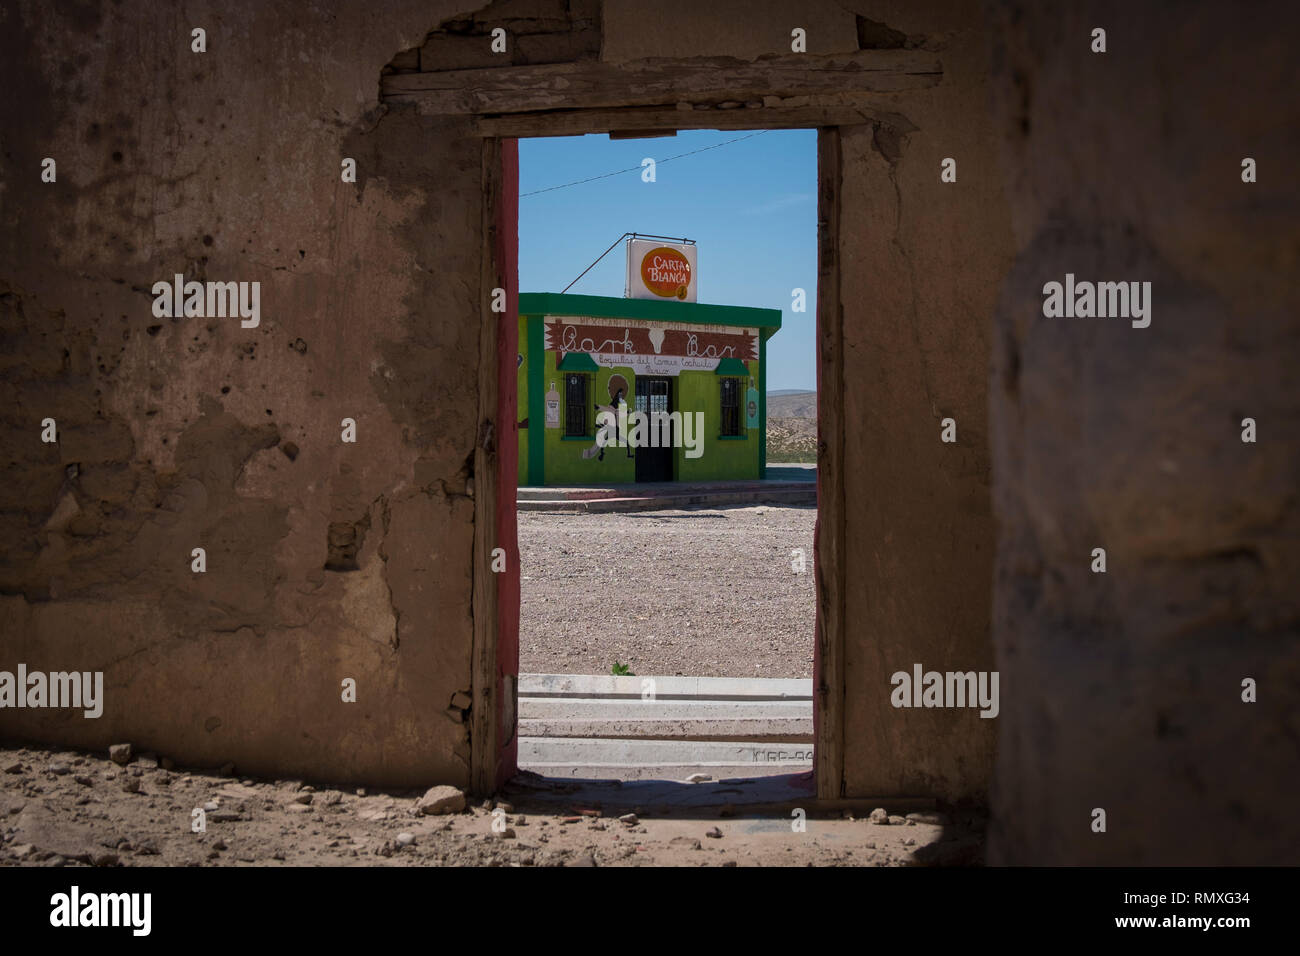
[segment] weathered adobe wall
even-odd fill
[[[460,16],[427,41],[423,32],[451,12],[395,10],[378,26],[364,11],[305,27],[264,13],[194,14],[194,24],[53,21],[24,6],[33,47],[14,40],[6,71],[29,93],[5,108],[14,170],[31,170],[32,186],[5,191],[6,411],[16,457],[5,503],[5,658],[42,669],[106,670],[110,705],[97,723],[58,713],[5,712],[4,733],[95,746],[125,738],[193,762],[234,762],[248,771],[397,782],[466,780],[466,733],[447,704],[469,685],[472,505],[468,464],[475,442],[480,187],[478,146],[454,123],[373,109],[378,71],[481,66],[486,22]],[[716,30],[717,10],[682,3],[677,16],[704,29],[660,29],[633,3],[573,4],[563,19],[541,1],[497,6],[495,14],[524,16],[511,62],[624,61],[642,56],[756,56],[788,49],[790,27],[807,27],[811,55],[875,46],[926,46],[943,52],[946,78],[937,89],[880,97],[897,117],[845,135],[843,244],[849,526],[846,751],[847,794],[929,793],[953,799],[983,796],[991,761],[992,729],[973,712],[897,711],[889,706],[889,675],[917,661],[937,669],[989,669],[988,602],[991,527],[984,417],[990,315],[996,282],[1009,260],[1009,230],[992,164],[983,90],[985,36],[964,5],[860,4],[862,19],[834,4],[738,4]],[[153,320],[149,285],[179,270],[191,277],[264,281],[262,327],[243,331],[235,320]],[[210,53],[189,54],[188,29],[208,18]],[[60,184],[38,187],[39,158],[60,156]],[[59,418],[64,441],[41,446],[38,421]],[[959,185],[939,184],[939,160],[958,158]],[[342,156],[358,158],[357,186],[336,180]],[[341,677],[358,679],[360,703],[338,703]],[[358,420],[358,446],[338,442],[341,417]],[[208,548],[208,574],[189,573],[190,548]],[[958,444],[938,442],[940,418],[958,420]],[[116,69],[124,57],[149,66],[138,79]],[[63,66],[70,37],[89,52]],[[282,58],[286,35],[301,58]]]
[[[0,734],[96,748],[124,739],[200,766],[232,762],[246,772],[405,783],[468,780],[468,744],[452,696],[469,688],[472,492],[468,467],[476,436],[480,247],[480,144],[430,120],[377,110],[379,72],[397,51],[417,45],[454,4],[421,2],[335,4],[321,17],[274,5],[202,3],[161,15],[153,5],[6,5],[0,30],[4,162],[0,209],[0,412],[8,461],[0,493],[0,669],[104,670],[107,703],[98,721],[67,711],[0,710]],[[237,319],[153,318],[150,286],[179,272],[194,280],[261,281],[261,324],[244,330]],[[40,421],[57,419],[59,444],[41,444]],[[57,159],[57,184],[38,181],[45,156]],[[190,30],[207,29],[207,53],[190,52]],[[342,157],[357,159],[357,183],[340,181]],[[344,417],[357,420],[357,444],[339,441]],[[357,704],[340,702],[344,677],[357,680]],[[194,547],[207,550],[207,573],[189,570]]]
[[[1294,794],[1300,789],[1300,511],[1300,402],[1295,385],[1300,317],[1295,271],[1300,258],[1294,159],[1300,149],[1295,5],[1283,3],[1235,5],[1093,3],[1088,14],[1018,3],[993,3],[998,124],[1019,252],[997,312],[996,366],[991,387],[999,539],[995,607],[998,660],[1005,688],[989,857],[994,863],[1187,865],[1294,864],[1300,853]],[[1151,325],[1138,330],[1122,319],[1044,318],[1042,286],[1071,272],[1080,279],[1152,281]],[[1090,52],[1092,28],[1107,28],[1108,53]],[[1106,548],[1107,573],[1091,573],[1091,550]],[[1241,182],[1244,157],[1258,161],[1258,183]],[[1240,440],[1245,416],[1257,420],[1258,443]],[[1258,703],[1242,702],[1243,678],[1258,681]],[[1097,807],[1107,812],[1105,834],[1091,829]]]
[[[935,88],[892,96],[900,124],[846,129],[844,136],[840,260],[844,322],[844,398],[846,438],[846,605],[845,790],[847,795],[933,795],[947,800],[984,802],[991,773],[998,719],[981,718],[977,709],[894,708],[890,676],[920,663],[927,672],[995,670],[989,629],[993,542],[987,414],[987,372],[991,349],[990,316],[1012,254],[1010,225],[996,160],[997,142],[987,108],[987,40],[979,10],[968,4],[851,4],[878,25],[872,34],[883,46],[907,42],[940,52],[944,80]],[[957,163],[957,182],[940,182],[941,161],[951,156]],[[940,442],[943,418],[955,419],[956,443]]]

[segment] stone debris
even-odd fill
[[[444,785],[431,787],[416,803],[415,809],[425,815],[436,815],[461,812],[465,809],[466,801],[464,793],[456,787]]]
[[[109,746],[109,752],[110,759],[115,763],[121,765],[125,765],[130,762],[132,754],[132,747],[130,743],[122,743]]]
[[[163,862],[169,865],[224,866],[287,860],[296,865],[358,863],[357,855],[387,865],[597,866],[654,865],[763,865],[774,852],[748,853],[744,827],[732,832],[696,816],[674,822],[630,801],[618,808],[604,805],[598,792],[571,796],[544,809],[529,804],[530,821],[509,802],[496,799],[491,816],[471,815],[444,812],[436,821],[408,814],[418,802],[438,810],[440,799],[452,798],[445,810],[462,805],[465,794],[453,787],[395,795],[379,793],[358,800],[351,792],[264,781],[216,780],[210,770],[186,774],[147,768],[146,756],[136,753],[125,767],[110,760],[106,748],[78,763],[74,753],[0,751],[0,769],[23,759],[26,776],[0,776],[0,865],[79,865],[113,867]],[[868,831],[858,831],[851,860],[840,847],[818,848],[815,841],[794,841],[794,865],[821,858],[840,862],[880,864],[887,855],[860,848]],[[943,835],[935,830],[916,830],[914,842],[890,841],[899,865],[932,864],[936,851],[922,845]],[[973,851],[962,845],[938,851],[940,861],[978,859],[982,843]],[[206,810],[207,833],[190,834],[190,811],[197,806]],[[45,772],[53,764],[68,765],[69,773],[55,776]],[[727,808],[741,818],[750,816],[743,804]],[[54,802],[67,814],[54,826]],[[366,814],[385,816],[387,821],[362,822]],[[531,821],[533,840],[518,830]],[[149,781],[168,781],[170,786],[148,787]],[[840,834],[850,833],[836,818]]]
[[[876,825],[889,825],[889,814],[882,808],[877,808],[872,810],[868,818],[870,823]]]
[[[698,772],[690,775],[686,778],[686,782],[691,783],[699,783],[712,781],[713,777],[709,774]]]

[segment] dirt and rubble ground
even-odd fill
[[[752,506],[622,513],[522,512],[518,513],[521,579],[520,670],[526,673],[608,674],[616,662],[641,675],[798,678],[812,677],[815,603],[813,537],[817,511],[814,506]],[[803,550],[804,573],[793,569],[795,549]]]
[[[877,824],[848,813],[808,817],[805,832],[793,832],[789,810],[749,815],[743,808],[659,812],[643,807],[634,822],[618,818],[626,810],[548,802],[528,793],[501,798],[506,835],[494,834],[492,805],[478,802],[459,812],[428,816],[416,809],[423,792],[389,793],[222,776],[216,771],[169,770],[151,755],[134,756],[126,765],[83,752],[0,745],[0,866],[271,866],[344,865],[635,866],[639,865],[724,866],[822,865],[885,866],[975,863],[982,856],[982,820],[973,814],[920,815],[920,821],[895,815],[892,824]],[[191,832],[194,809],[204,807],[206,833]]]

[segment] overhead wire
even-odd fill
[[[520,199],[548,192],[588,183],[642,169],[641,164],[608,173],[521,194]],[[771,132],[771,130],[761,130],[746,135],[672,156],[656,162],[656,166],[682,158],[725,146]]]

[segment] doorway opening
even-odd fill
[[[671,414],[674,404],[672,399],[673,381],[670,377],[637,376],[635,411],[649,415],[661,414],[668,417],[668,441],[655,443],[637,448],[634,453],[635,463],[635,479],[636,483],[672,481],[674,477],[672,448],[674,438]]]
[[[519,301],[515,420],[518,425],[517,525],[520,560],[519,674],[514,715],[519,769],[556,783],[604,781],[632,802],[776,802],[813,789],[817,483],[819,216],[817,131],[693,131],[661,143],[625,142],[600,135],[519,141]],[[667,274],[632,245],[590,264],[611,237],[635,228],[681,237],[695,247],[690,296],[632,296],[633,280]],[[587,175],[622,165],[619,175]]]

